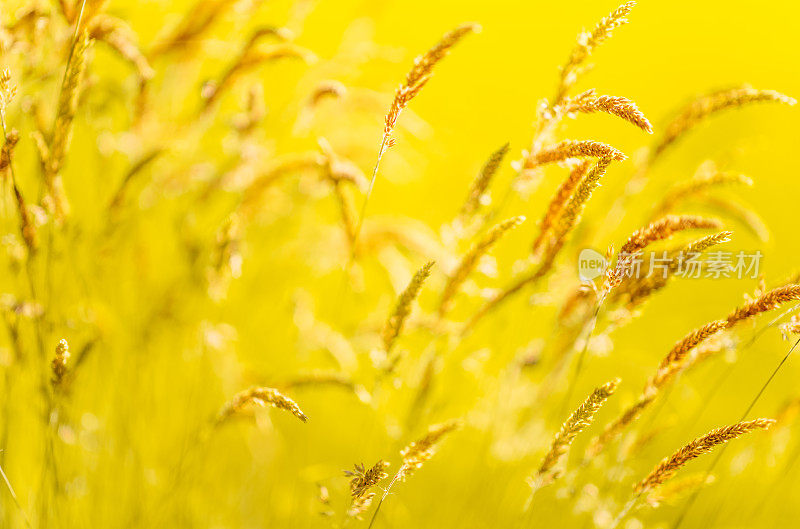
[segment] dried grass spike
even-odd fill
[[[444,289],[439,308],[439,314],[442,315],[446,313],[450,306],[453,298],[458,291],[460,287],[477,265],[480,258],[488,252],[497,242],[504,235],[524,222],[525,216],[518,216],[507,220],[495,226],[476,244],[472,248],[463,258],[455,270],[451,275]]]
[[[63,187],[60,172],[66,157],[72,134],[74,118],[77,110],[83,73],[85,68],[87,50],[90,43],[90,38],[88,32],[84,30],[78,35],[68,62],[60,92],[55,123],[53,128],[48,157],[45,163],[45,185],[47,192],[46,203],[58,221],[63,221],[69,212],[69,205]]]
[[[689,229],[711,229],[720,227],[720,222],[716,220],[698,216],[686,215],[682,216],[668,215],[634,232],[626,241],[620,249],[615,267],[608,267],[603,288],[603,298],[621,283],[625,272],[631,261],[635,257],[650,244],[669,238],[677,232]]]
[[[551,470],[568,451],[576,436],[593,422],[594,417],[608,398],[613,395],[620,382],[618,378],[595,389],[592,393],[570,416],[562,425],[560,430],[553,441],[538,470],[534,481],[539,485],[546,484],[556,478],[557,474]]]
[[[11,83],[11,71],[7,68],[0,71],[0,112],[5,113],[8,107],[13,100],[16,94],[16,86]]]
[[[501,164],[509,149],[510,144],[506,143],[492,154],[483,166],[480,172],[473,182],[466,200],[461,210],[461,215],[468,215],[473,213],[481,206],[481,200],[485,193],[491,181]]]
[[[611,158],[601,158],[582,179],[565,205],[553,229],[553,241],[547,251],[545,266],[550,267],[547,263],[551,263],[557,253],[566,241],[567,237],[581,217],[586,206],[594,191],[600,184],[600,180],[605,174],[612,160]]]
[[[745,320],[760,314],[774,309],[785,303],[800,300],[800,285],[796,284],[792,284],[776,288],[769,291],[732,312],[726,319],[726,326],[729,328]]]
[[[53,374],[52,379],[52,384],[54,388],[59,388],[62,384],[67,371],[67,364],[70,357],[69,346],[67,340],[61,339],[58,343],[55,349],[55,356],[52,361],[51,365]]]
[[[662,388],[683,366],[686,358],[696,347],[721,331],[727,328],[728,324],[724,319],[710,322],[691,332],[674,346],[662,361],[658,367],[656,375],[648,384],[654,388]]]
[[[703,237],[691,243],[684,248],[682,252],[689,255],[699,253],[708,249],[714,246],[728,242],[730,242],[733,232],[731,231],[723,231],[721,232]]]
[[[538,151],[534,154],[525,160],[525,169],[530,169],[544,164],[563,161],[572,158],[608,158],[615,161],[621,161],[627,158],[625,154],[610,145],[600,142],[589,140],[564,140],[554,145]]]
[[[309,419],[302,411],[296,402],[275,389],[267,387],[253,387],[237,394],[223,406],[218,415],[216,421],[218,425],[233,415],[240,412],[248,405],[253,404],[264,407],[269,406],[287,411],[305,423]]]
[[[653,130],[649,121],[633,101],[624,97],[603,95],[599,96],[591,95],[587,97],[576,98],[568,103],[566,110],[567,113],[588,113],[601,112],[614,115],[636,126],[646,132],[652,134]]]
[[[425,53],[415,58],[413,66],[406,76],[405,81],[397,90],[393,101],[385,120],[384,133],[384,141],[388,141],[392,134],[399,114],[420,91],[432,76],[434,66],[448,54],[451,48],[460,41],[463,37],[472,32],[478,32],[481,28],[476,24],[465,24],[445,34],[439,42]]]
[[[375,496],[375,493],[369,492],[371,493],[366,493],[353,499],[349,508],[347,511],[347,515],[351,517],[360,518],[370,507]]]
[[[729,242],[733,233],[729,231],[724,231],[706,236],[692,242],[677,251],[671,253],[668,268],[665,274],[650,274],[643,278],[634,279],[624,282],[622,286],[615,290],[614,300],[626,296],[628,309],[641,303],[654,293],[667,285],[670,280],[684,265],[687,259],[698,255],[702,252],[719,244]]]
[[[591,441],[586,451],[585,458],[590,459],[595,457],[600,454],[607,444],[612,441],[627,427],[637,419],[652,402],[654,399],[654,394],[642,395],[638,401],[627,409],[618,419],[605,427],[602,433]]]
[[[737,184],[752,187],[753,183],[752,179],[742,174],[725,172],[715,172],[717,173],[694,178],[686,182],[679,184],[672,188],[662,200],[660,204],[655,210],[657,214],[662,214],[667,212],[674,208],[677,204],[686,199],[700,194],[712,188],[728,185]]]
[[[258,40],[264,32],[257,32],[246,44],[236,59],[231,63],[218,80],[206,82],[201,92],[203,100],[202,112],[210,111],[223,94],[230,89],[246,73],[266,63],[283,59],[297,59],[309,64],[316,62],[316,56],[308,50],[292,43],[280,43],[261,49],[255,47]]]
[[[710,451],[718,445],[724,444],[729,441],[756,429],[767,429],[776,421],[769,419],[754,419],[756,420],[741,422],[733,425],[712,430],[707,434],[692,441],[670,456],[664,459],[641,481],[635,485],[634,492],[638,495],[642,494],[665,482],[670,478],[682,467],[691,460]]]
[[[363,464],[356,464],[353,471],[345,471],[345,476],[351,477],[350,484],[351,496],[354,500],[363,496],[373,487],[389,475],[384,471],[389,467],[389,463],[380,459],[374,466],[366,470]]]
[[[8,170],[11,176],[11,186],[17,208],[20,222],[19,227],[21,236],[24,241],[27,248],[30,253],[36,252],[39,244],[38,229],[36,223],[27,203],[18,185],[12,163],[12,152],[19,140],[19,136],[17,132],[13,130],[7,132],[5,120],[5,112],[0,110],[0,120],[2,124],[4,135],[3,145],[0,149],[0,171],[4,171]]]
[[[599,186],[599,182],[611,162],[609,157],[598,161],[580,183],[564,207],[561,215],[553,230],[552,241],[538,267],[522,275],[488,301],[475,313],[462,330],[462,335],[468,333],[484,316],[520,291],[526,286],[544,277],[550,270],[560,250],[566,242],[570,233],[579,220],[593,191]]]
[[[435,261],[430,261],[417,271],[406,288],[398,299],[393,312],[386,322],[382,334],[384,349],[387,353],[390,352],[395,341],[401,332],[405,321],[411,310],[411,305],[418,295],[421,289],[423,284],[430,274]]]
[[[681,111],[678,115],[665,129],[664,135],[660,142],[654,147],[651,157],[651,161],[659,156],[682,136],[708,117],[725,109],[734,108],[757,102],[777,102],[793,106],[797,100],[773,90],[759,90],[747,87],[742,87],[726,90],[718,91],[701,97],[692,102]]]
[[[402,460],[402,464],[395,478],[403,481],[424,465],[435,453],[437,446],[444,436],[457,429],[461,426],[461,422],[457,420],[452,420],[447,422],[437,425],[431,427],[426,435],[420,439],[410,444],[401,451]]]
[[[732,218],[739,222],[751,232],[756,237],[763,242],[770,240],[770,232],[764,220],[750,207],[737,201],[732,200],[726,197],[718,197],[710,196],[703,199],[704,203],[718,211],[721,215]]]
[[[235,3],[235,0],[198,0],[168,37],[156,45],[149,54],[153,57],[176,51],[186,51],[192,48],[196,43],[201,42],[203,34],[207,32],[215,20],[219,19],[224,12]]]
[[[566,63],[561,69],[560,81],[556,95],[553,101],[553,106],[558,105],[564,98],[569,89],[575,84],[583,64],[596,48],[612,35],[613,30],[627,23],[627,16],[636,4],[633,0],[621,5],[607,16],[600,20],[591,32],[583,32],[579,34],[577,44],[570,55]]]
[[[688,229],[708,229],[721,227],[719,221],[699,216],[687,215],[680,216],[668,215],[633,233],[620,249],[620,254],[633,254],[644,249],[652,243],[669,238],[676,232]]]
[[[539,233],[532,246],[532,253],[537,253],[550,230],[559,217],[566,203],[589,169],[590,164],[587,160],[583,160],[572,168],[569,175],[561,184],[557,190],[539,224]]]
[[[83,31],[78,37],[65,74],[59,97],[56,119],[53,131],[49,157],[47,166],[48,178],[53,178],[60,170],[64,161],[71,137],[73,122],[77,108],[82,78],[86,62],[86,54],[90,41],[88,32]]]
[[[432,75],[434,66],[448,54],[451,48],[470,32],[479,32],[480,26],[476,24],[464,24],[445,34],[439,42],[425,53],[415,58],[413,66],[406,76],[405,81],[396,91],[392,102],[384,120],[384,128],[377,158],[355,230],[353,247],[355,248],[365,216],[367,207],[378,172],[382,157],[388,148],[394,144],[393,133],[400,113],[421,90],[428,81]],[[351,261],[355,255],[351,252]]]

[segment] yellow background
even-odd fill
[[[400,448],[423,433],[426,424],[463,416],[468,426],[447,438],[429,463],[390,494],[375,527],[517,527],[530,476],[560,424],[560,393],[540,409],[526,409],[527,435],[497,442],[486,432],[488,417],[502,417],[504,369],[524,346],[551,335],[560,298],[527,300],[548,283],[506,305],[441,363],[427,411],[411,429],[404,429],[405,415],[420,379],[430,335],[411,331],[401,347],[414,361],[372,408],[342,390],[307,388],[291,393],[311,419],[306,425],[276,409],[232,425],[200,442],[197,434],[228,397],[252,384],[271,384],[303,371],[332,368],[329,357],[298,329],[297,299],[309,300],[317,319],[350,341],[360,364],[350,375],[369,387],[368,357],[377,342],[366,330],[381,325],[397,294],[375,261],[367,262],[361,287],[340,288],[347,251],[339,246],[338,210],[330,197],[292,178],[264,200],[262,216],[247,232],[242,273],[221,302],[209,301],[202,269],[191,262],[191,251],[207,254],[225,214],[225,199],[195,207],[192,194],[202,181],[238,154],[227,125],[253,81],[262,84],[268,113],[258,132],[265,167],[273,156],[314,149],[319,135],[368,174],[375,160],[385,111],[413,58],[462,21],[480,22],[482,33],[465,38],[436,69],[434,77],[400,120],[396,145],[386,154],[368,209],[365,230],[376,219],[401,216],[419,220],[434,233],[457,213],[472,179],[490,153],[508,140],[512,149],[498,177],[496,196],[512,175],[510,165],[530,143],[537,103],[554,92],[558,73],[582,28],[589,28],[616,6],[603,2],[301,0],[296,2],[239,2],[213,25],[193,56],[155,62],[154,125],[131,140],[125,133],[136,90],[130,67],[97,43],[89,67],[90,87],[78,118],[64,179],[78,228],[56,254],[52,283],[44,341],[48,352],[64,336],[76,349],[97,334],[100,340],[74,380],[68,410],[72,423],[58,454],[63,493],[50,504],[40,504],[42,430],[36,370],[46,371],[46,363],[15,368],[3,394],[11,419],[3,464],[30,519],[44,527],[339,527],[348,501],[343,469],[384,458],[397,468]],[[587,208],[585,223],[604,234],[591,247],[618,245],[647,219],[649,209],[672,184],[689,178],[706,159],[755,179],[754,189],[726,189],[720,194],[743,198],[770,228],[770,239],[762,243],[733,221],[730,251],[763,251],[762,272],[771,287],[797,269],[798,109],[767,103],[717,115],[680,140],[653,170],[647,190],[622,217],[597,227],[633,169],[639,150],[653,142],[675,111],[695,96],[717,88],[744,84],[800,97],[799,7],[794,3],[643,1],[593,56],[594,68],[577,87],[633,99],[654,125],[654,137],[601,113],[570,120],[560,137],[604,140],[631,156],[612,168]],[[790,345],[774,327],[744,353],[712,402],[703,400],[729,364],[717,359],[682,378],[658,416],[664,430],[613,480],[602,467],[565,479],[537,495],[534,527],[590,527],[590,515],[580,510],[582,497],[602,527],[630,496],[630,487],[666,455],[711,428],[735,422]],[[731,310],[758,287],[755,280],[676,281],[647,305],[641,316],[612,335],[614,347],[606,356],[589,358],[574,395],[583,395],[617,375],[624,383],[597,420],[601,426],[632,400],[670,346],[688,331]],[[788,466],[797,443],[796,428],[737,440],[682,527],[792,527],[800,517],[797,466]],[[256,69],[226,95],[208,123],[193,122],[202,80],[218,76],[253,30],[264,25],[287,26],[319,59],[309,67],[292,60]],[[504,285],[536,232],[536,222],[565,171],[550,168],[529,200],[515,198],[503,212],[529,219],[494,250],[499,277],[477,279],[481,288]],[[105,11],[128,21],[145,50],[169,32],[191,6],[184,2],[111,2]],[[141,146],[162,144],[171,150],[131,191],[122,227],[107,239],[105,206]],[[322,102],[308,133],[294,132],[303,99],[324,79],[339,79],[350,90],[345,100]],[[790,360],[752,415],[772,417],[786,399],[797,397],[798,359]],[[8,117],[23,132],[17,169],[25,191],[34,197],[37,189],[30,120],[17,105]],[[635,512],[627,528],[666,526],[679,512],[673,504]],[[60,21],[55,42],[45,39],[41,53],[59,78],[68,28]],[[53,80],[19,85],[19,97],[41,97],[52,109],[58,85]],[[420,306],[432,312],[444,279],[440,269],[420,298]],[[566,249],[559,281],[577,281],[568,274],[579,248]],[[25,526],[4,490],[2,507],[8,523]],[[23,271],[2,280],[7,292],[25,292]],[[578,439],[569,467],[575,470],[588,435]],[[525,410],[530,393],[520,390],[509,407]],[[533,387],[545,376],[532,367],[521,384]],[[329,488],[331,505],[319,504],[316,482]],[[742,343],[770,319],[740,329]],[[595,483],[608,510],[584,488]],[[408,275],[429,256],[412,255]],[[5,20],[17,3],[2,2]],[[22,59],[2,57],[12,70]],[[349,520],[347,527],[366,527],[366,521]]]

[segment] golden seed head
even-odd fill
[[[620,249],[620,254],[633,254],[644,249],[649,245],[655,242],[668,238],[678,231],[689,229],[703,229],[718,228],[721,224],[716,220],[698,216],[688,215],[676,216],[678,215],[668,215],[633,233],[623,245]]]
[[[728,327],[726,320],[718,320],[710,322],[691,332],[674,346],[662,361],[659,366],[656,374],[649,383],[654,389],[663,387],[668,381],[672,380],[677,373],[683,368],[687,356],[699,345]]]
[[[708,229],[720,227],[720,222],[716,220],[698,216],[686,215],[681,216],[673,215],[668,215],[634,232],[621,247],[614,267],[609,266],[606,271],[606,275],[603,290],[603,298],[621,283],[628,268],[638,254],[651,244],[668,238],[677,232],[689,229]]]
[[[401,451],[402,460],[402,464],[397,474],[397,479],[404,480],[411,475],[435,454],[436,448],[444,436],[460,427],[460,421],[452,420],[438,425],[432,426],[424,437],[410,444]]]
[[[493,177],[499,168],[510,147],[510,143],[506,143],[491,155],[489,159],[484,164],[480,172],[473,182],[468,195],[467,199],[462,207],[461,213],[466,216],[473,213],[480,207],[481,201]]]
[[[564,244],[569,234],[580,219],[588,201],[594,191],[600,184],[600,180],[606,173],[607,169],[612,162],[612,158],[607,157],[599,159],[588,173],[584,175],[570,197],[564,205],[560,214],[554,224],[552,240],[547,251],[546,261],[551,261]]]
[[[691,460],[710,451],[716,446],[727,442],[756,429],[767,429],[776,421],[769,419],[756,419],[751,421],[746,421],[713,430],[707,434],[692,441],[670,456],[664,459],[654,468],[652,472],[641,481],[635,485],[634,490],[636,494],[641,494],[650,490],[654,487],[663,483],[673,476],[678,470]]]
[[[82,78],[86,63],[86,55],[90,42],[89,32],[83,31],[77,38],[59,95],[57,114],[50,147],[50,156],[47,162],[47,178],[51,181],[60,170],[68,149],[80,93]]]
[[[405,321],[411,311],[411,306],[413,302],[417,297],[425,281],[429,276],[435,261],[430,261],[415,273],[408,285],[398,299],[393,312],[387,320],[384,326],[382,335],[384,350],[389,353],[395,341],[401,332]]]
[[[792,106],[797,103],[795,99],[773,90],[759,90],[748,87],[742,87],[726,90],[718,91],[698,98],[685,107],[671,123],[667,126],[663,137],[653,150],[651,160],[660,156],[667,148],[678,140],[683,135],[710,116],[725,109],[741,107],[751,103],[760,102],[776,102]]]
[[[666,286],[675,273],[679,271],[687,259],[691,258],[712,247],[729,241],[733,233],[729,231],[723,231],[718,233],[702,237],[670,253],[670,260],[665,274],[650,274],[641,278],[628,278],[622,283],[620,288],[615,288],[613,297],[614,301],[625,297],[628,309],[632,309],[647,299],[655,292]],[[607,257],[607,263],[612,258]]]
[[[776,288],[765,293],[732,312],[726,319],[727,329],[743,321],[756,316],[760,314],[774,309],[785,303],[800,300],[800,285],[794,284]]]
[[[588,172],[590,165],[589,160],[583,160],[572,168],[568,176],[562,183],[557,190],[540,222],[539,227],[540,231],[532,246],[532,250],[534,254],[538,253],[549,233],[552,227],[560,217],[565,205],[581,181]]]
[[[12,101],[16,93],[16,87],[11,82],[11,75],[10,70],[6,68],[0,71],[0,112],[4,113]]]
[[[520,225],[526,220],[524,216],[518,216],[506,220],[496,225],[487,232],[470,250],[462,259],[450,277],[444,289],[439,308],[439,314],[444,315],[450,307],[453,298],[469,275],[474,270],[482,256],[486,255],[495,244],[507,233]]]
[[[527,157],[524,166],[528,170],[544,164],[563,161],[573,158],[598,158],[603,159],[608,158],[615,161],[624,161],[628,156],[612,146],[601,142],[589,140],[565,140],[546,148],[539,150]]]
[[[52,383],[54,387],[58,387],[62,385],[65,376],[67,372],[67,364],[70,357],[69,347],[68,343],[65,339],[61,339],[56,346],[55,351],[55,356],[51,364],[52,370],[53,372]]]
[[[376,493],[370,492],[371,493],[366,493],[353,499],[347,512],[348,516],[359,518],[368,510]]]
[[[266,387],[253,387],[237,394],[223,406],[217,417],[217,424],[221,423],[231,416],[241,412],[249,405],[255,405],[263,407],[269,406],[287,411],[305,423],[309,419],[302,411],[296,402],[281,393],[277,389]]]
[[[351,497],[355,500],[363,496],[373,487],[388,476],[386,469],[390,466],[388,462],[380,460],[372,467],[366,470],[363,464],[356,464],[353,471],[344,471],[345,475],[351,478],[350,483]]]
[[[678,184],[671,189],[667,193],[660,203],[655,209],[656,215],[661,215],[667,213],[681,202],[689,198],[702,195],[711,189],[729,185],[742,185],[750,187],[753,185],[753,180],[742,174],[736,173],[715,171],[708,174],[700,174],[685,182]]]
[[[553,468],[569,449],[576,436],[593,422],[594,417],[608,398],[613,395],[620,382],[619,378],[595,389],[589,396],[570,416],[562,425],[560,430],[553,441],[550,449],[544,458],[537,472],[537,478],[535,482],[546,484],[557,477],[557,472],[551,472]]]
[[[612,36],[613,30],[627,23],[627,16],[636,4],[633,0],[623,4],[599,21],[592,31],[580,33],[577,40],[577,45],[573,50],[566,63],[561,69],[561,74],[557,93],[553,102],[554,106],[558,105],[564,98],[571,87],[576,83],[579,76],[585,69],[584,64],[595,48]]]
[[[603,95],[596,96],[593,89],[567,101],[564,111],[568,114],[575,113],[590,113],[601,112],[614,115],[636,126],[646,132],[652,134],[653,131],[651,123],[639,109],[635,102],[624,97]]]
[[[384,126],[384,142],[388,142],[396,125],[397,119],[400,113],[421,90],[430,79],[433,73],[433,67],[448,54],[451,48],[460,41],[463,37],[472,32],[479,32],[480,28],[477,24],[465,24],[445,34],[439,42],[425,53],[415,58],[413,66],[406,76],[405,81],[397,90],[389,111],[386,116]]]
[[[321,101],[324,99],[329,98],[337,99],[345,96],[347,92],[345,85],[338,81],[334,80],[326,80],[317,85],[312,93],[309,97],[307,102],[307,106],[312,107],[316,106]]]
[[[643,394],[634,404],[630,406],[621,414],[619,418],[605,427],[602,433],[591,441],[586,451],[586,458],[590,459],[600,454],[607,444],[616,438],[627,427],[640,417],[646,408],[651,404],[654,399],[654,394]]]

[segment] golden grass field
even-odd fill
[[[4,0],[0,2],[0,167],[3,262],[0,277],[0,528],[317,528],[790,528],[800,524],[799,360],[791,354],[800,336],[795,163],[800,85],[796,5],[674,1],[610,4],[581,0],[553,3],[510,1],[204,0],[200,1]],[[608,265],[594,276],[578,275],[584,249]],[[635,272],[656,255],[671,259],[656,275]],[[701,277],[685,277],[686,257],[705,263]],[[736,260],[756,255],[759,268],[737,273]]]

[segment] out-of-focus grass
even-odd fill
[[[0,492],[4,527],[70,527],[341,527],[349,499],[344,469],[387,458],[396,472],[401,448],[423,434],[427,425],[458,416],[467,422],[414,477],[394,488],[374,524],[386,527],[476,527],[517,525],[528,489],[526,483],[564,417],[558,416],[563,389],[536,408],[530,403],[545,374],[540,368],[510,369],[523,347],[535,348],[559,335],[553,317],[577,278],[573,264],[578,248],[570,246],[554,278],[492,314],[476,333],[455,344],[409,325],[397,347],[405,355],[396,375],[375,383],[376,336],[404,283],[431,255],[399,249],[362,257],[342,290],[348,251],[332,189],[315,171],[291,172],[268,189],[228,239],[222,229],[247,185],[281,155],[318,151],[319,136],[368,175],[376,156],[385,110],[414,56],[462,21],[477,21],[484,30],[460,44],[401,120],[395,147],[385,156],[364,229],[398,217],[414,219],[414,232],[436,241],[462,204],[470,182],[490,152],[510,140],[512,160],[529,144],[538,101],[553,94],[558,71],[582,27],[589,27],[615,6],[582,1],[562,3],[496,2],[259,2],[234,1],[202,36],[151,62],[155,71],[141,121],[134,120],[139,85],[134,70],[102,42],[94,42],[63,177],[73,214],[63,226],[42,225],[40,252],[25,256],[7,176],[3,174],[4,313],[8,325],[2,335],[2,463],[26,515],[22,516],[5,491]],[[593,57],[596,67],[578,87],[632,98],[653,122],[657,136],[673,110],[701,92],[744,83],[800,95],[800,76],[786,67],[800,62],[793,36],[800,7],[787,2],[775,9],[682,1],[643,4]],[[709,158],[755,179],[753,190],[725,190],[722,195],[742,197],[768,224],[772,237],[762,243],[733,221],[731,250],[764,251],[763,273],[771,286],[794,270],[796,109],[767,105],[722,114],[691,133],[653,169],[647,193],[632,202],[623,217],[597,226],[633,171],[637,151],[652,138],[609,115],[589,115],[568,123],[569,138],[601,138],[634,158],[613,168],[588,206],[583,225],[603,234],[593,248],[620,242],[643,223],[663,192]],[[631,486],[664,456],[711,428],[735,421],[789,346],[773,328],[738,357],[734,371],[711,402],[703,399],[729,365],[720,358],[684,375],[658,414],[659,436],[609,478],[607,464],[571,473],[536,498],[536,525],[604,526],[630,496]],[[594,434],[634,397],[670,346],[692,328],[728,312],[758,286],[755,280],[676,281],[650,301],[636,321],[612,333],[613,347],[605,356],[591,355],[574,393],[574,405],[594,387],[618,376],[624,381],[590,433]],[[794,476],[795,430],[787,427],[733,445],[683,527],[786,527],[799,517]],[[43,16],[0,54],[18,89],[6,119],[21,135],[12,160],[23,194],[37,205],[43,182],[31,132],[51,125],[72,31],[53,2],[7,2],[0,15],[7,26],[33,5]],[[264,65],[241,77],[211,112],[199,116],[203,82],[219,77],[255,28],[285,26],[318,59],[310,65],[291,58]],[[536,194],[512,197],[503,215],[527,215],[527,223],[503,239],[493,252],[498,277],[476,274],[472,297],[455,307],[453,319],[465,319],[479,304],[478,289],[504,286],[536,233],[535,223],[565,171],[547,167]],[[359,386],[358,393],[330,385],[285,388],[311,419],[306,424],[273,408],[209,431],[214,415],[230,396],[252,384],[282,387],[299,375],[320,370],[343,372]],[[127,22],[146,52],[194,7],[186,2],[109,2],[104,11]],[[419,299],[417,314],[434,314],[445,275],[469,243],[448,246]],[[51,397],[49,363],[60,338],[69,339],[74,365],[66,394]],[[754,412],[772,417],[795,392],[796,365],[789,363]],[[297,124],[305,100],[320,82],[331,78],[347,86],[345,98],[321,101],[306,128]],[[267,111],[248,137],[230,126],[254,85]],[[629,528],[674,521],[681,502],[634,512]],[[424,406],[413,406],[429,358],[443,347]],[[164,151],[126,184],[119,207],[108,208],[131,166],[154,151]],[[513,173],[507,160],[498,177],[496,200]],[[588,435],[578,440],[568,469],[575,471]],[[18,303],[41,305],[40,318],[25,317]],[[221,188],[207,193],[209,182],[235,168]],[[769,316],[737,333],[745,343]],[[318,483],[329,489],[330,504],[319,502]],[[347,190],[357,206],[364,195]]]

